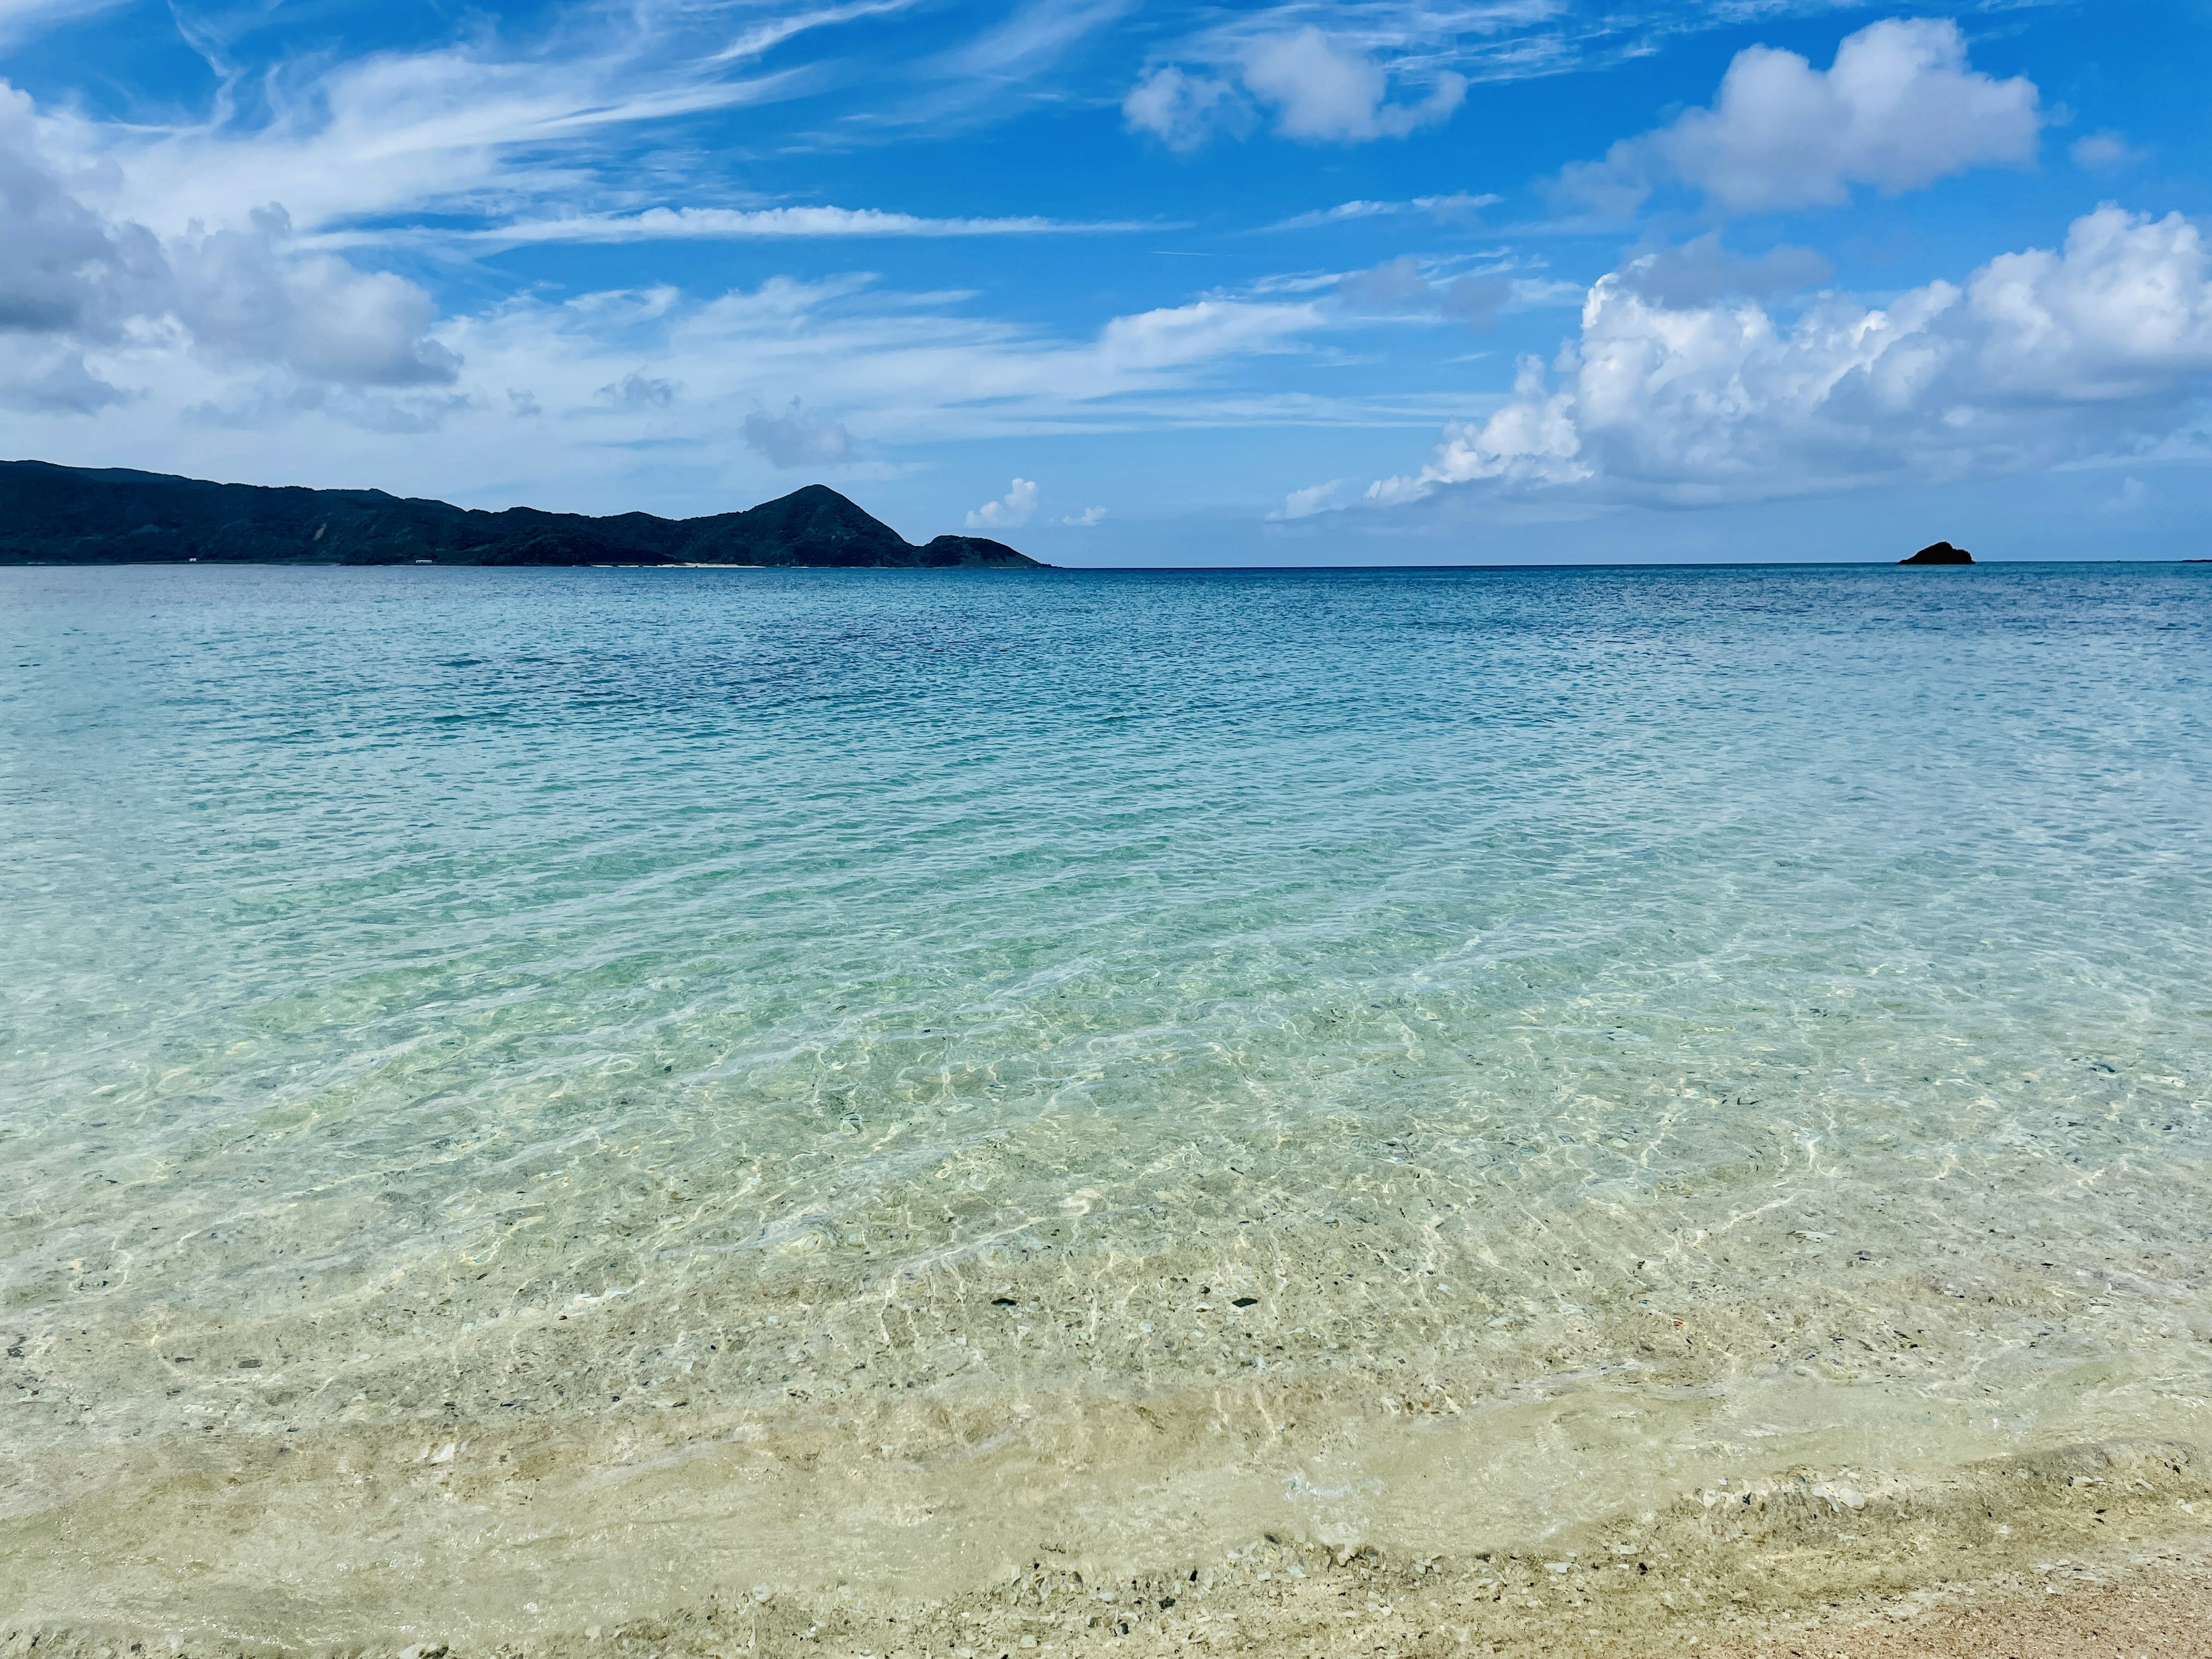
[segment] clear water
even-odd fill
[[[0,570],[0,1310],[11,1370],[0,1431],[0,1592],[37,1614],[338,1641],[426,1617],[500,1639],[754,1583],[953,1589],[1040,1546],[1161,1559],[1278,1516],[1320,1537],[1425,1536],[1438,1550],[1579,1526],[1735,1472],[1822,1462],[1906,1481],[2021,1446],[2199,1431],[2211,1388],[2212,577],[2201,567],[1149,574],[147,568]]]

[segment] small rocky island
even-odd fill
[[[34,461],[0,462],[0,564],[221,562],[337,564],[412,563],[540,566],[696,564],[824,568],[1044,568],[1012,548],[989,538],[945,534],[918,548],[836,491],[817,483],[744,511],[672,521],[641,513],[598,518],[517,507],[495,513],[368,489],[319,489],[227,484],[131,470],[75,468]]]
[[[1916,566],[1936,565],[1972,565],[1974,562],[1971,554],[1966,550],[1954,546],[1947,541],[1939,541],[1899,562],[1900,565]]]

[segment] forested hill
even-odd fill
[[[368,489],[318,489],[226,484],[130,470],[74,468],[35,461],[0,462],[0,564],[219,562],[352,564],[429,563],[482,565],[711,564],[852,568],[1041,568],[1038,562],[993,539],[945,534],[918,548],[835,490],[814,484],[748,510],[678,520],[638,513],[598,518],[517,507],[494,513]]]

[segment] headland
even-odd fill
[[[0,564],[231,562],[356,565],[416,563],[504,566],[665,565],[695,564],[823,568],[1037,568],[1039,562],[991,538],[946,534],[918,546],[834,489],[816,483],[747,510],[674,520],[638,512],[599,518],[519,507],[495,513],[369,489],[321,489],[224,483],[130,470],[75,468],[37,461],[0,462]]]

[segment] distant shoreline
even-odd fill
[[[1592,572],[1892,570],[1899,568],[1893,560],[1636,562],[1494,564],[1304,565],[1053,565],[1033,560],[1018,566],[759,563],[720,561],[585,562],[538,564],[413,558],[349,561],[193,556],[171,559],[111,558],[14,558],[0,551],[0,569],[170,568],[191,566],[323,570],[417,568],[546,570],[778,570],[893,572],[933,569],[1049,571],[1062,574],[1202,575],[1251,574],[1300,575],[1492,574]],[[2166,568],[2212,565],[2212,558],[2166,559],[2139,558],[2019,559],[1979,560],[1972,566],[1909,568],[1916,572],[2080,568]]]
[[[949,533],[917,546],[836,491],[817,483],[743,511],[675,520],[637,512],[598,518],[518,507],[495,513],[369,489],[323,489],[226,483],[123,469],[78,469],[39,461],[0,462],[0,563],[56,565],[223,562],[315,565],[619,566],[718,565],[805,568],[1039,568],[1039,562],[991,538]]]

